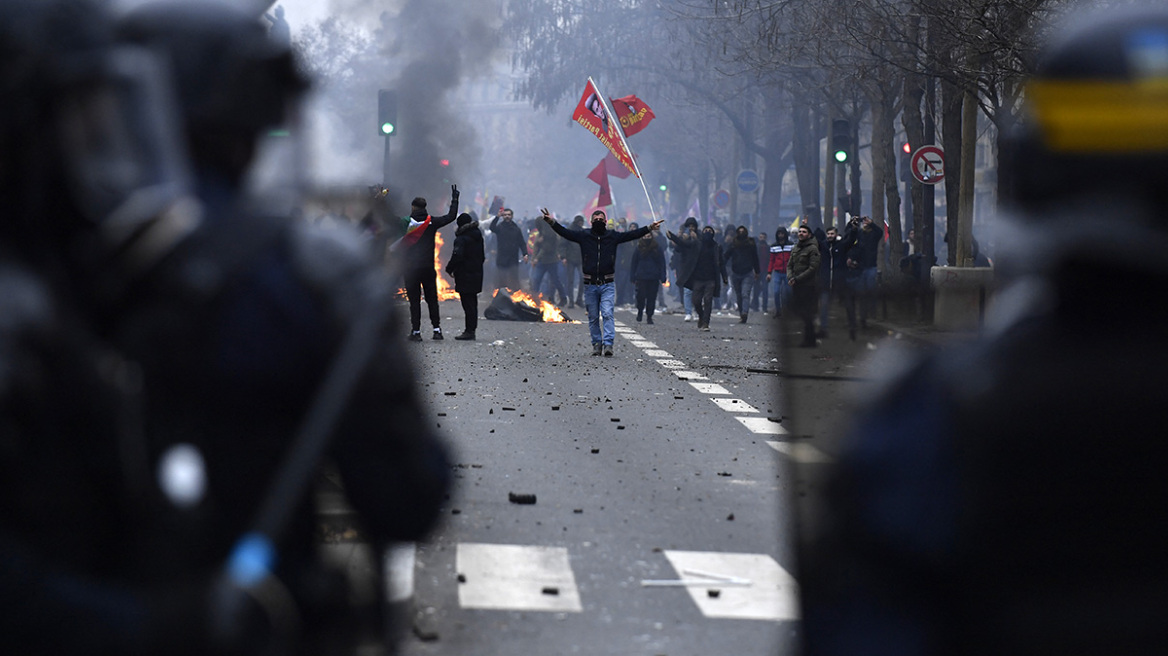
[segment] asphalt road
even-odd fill
[[[428,542],[399,551],[397,581],[412,616],[400,652],[409,656],[469,654],[664,654],[792,654],[797,650],[798,612],[790,503],[791,477],[778,390],[777,320],[758,313],[741,325],[735,313],[712,317],[711,332],[700,332],[680,314],[657,314],[655,326],[636,322],[633,311],[618,308],[615,356],[593,358],[583,310],[566,310],[580,325],[480,320],[477,342],[452,341],[462,325],[462,311],[455,300],[441,303],[446,340],[401,344],[416,353],[421,385],[435,424],[454,448],[456,482],[441,526]]]

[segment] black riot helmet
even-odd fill
[[[186,161],[173,123],[174,109],[163,67],[149,51],[115,43],[112,18],[103,7],[92,0],[3,0],[0,4],[0,168],[0,229],[11,242],[68,256],[78,267],[105,267],[113,263],[146,266],[188,232],[198,213],[190,198]]]
[[[125,41],[150,47],[169,61],[178,96],[192,159],[198,168],[212,170],[237,182],[253,158],[256,138],[265,130],[285,123],[294,102],[308,87],[308,81],[300,72],[290,47],[271,39],[257,17],[222,2],[163,0],[136,7],[120,21],[118,33]]]
[[[1034,74],[1025,87],[1024,111],[1020,129],[1003,140],[1002,160],[1009,158],[1010,173],[1002,180],[1003,202],[1026,216],[1052,216],[1090,196],[1105,196],[1162,213],[1168,202],[1168,7],[1162,3],[1089,13],[1055,31],[1044,49]]]

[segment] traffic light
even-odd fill
[[[397,99],[396,92],[392,90],[383,89],[378,91],[378,131],[380,135],[388,136],[396,133],[397,113]]]
[[[667,191],[667,185],[663,183],[659,185],[659,190],[665,192],[663,191]]]
[[[850,122],[845,119],[834,119],[832,123],[831,146],[833,159],[838,163],[847,163],[851,157],[852,146],[851,129]]]

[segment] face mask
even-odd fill
[[[604,221],[592,221],[591,226],[592,232],[596,234],[602,234],[606,232],[606,225]]]

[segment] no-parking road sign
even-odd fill
[[[926,184],[936,184],[942,181],[945,175],[943,150],[939,147],[934,145],[927,145],[921,147],[914,152],[910,161],[910,169],[913,176],[917,181]]]

